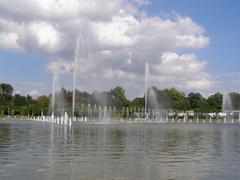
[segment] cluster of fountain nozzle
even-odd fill
[[[50,116],[40,116],[30,119],[33,120],[40,121],[50,123],[65,125],[71,126],[73,121],[84,122],[88,122],[109,123],[111,120],[110,116],[106,118],[100,117],[100,119],[93,119],[89,117],[86,116],[82,117],[69,117],[66,111],[62,116],[58,117],[53,114]],[[158,118],[157,117],[158,121],[156,121],[155,117],[150,117],[148,113],[145,117],[145,118],[138,117],[126,119],[124,120],[120,118],[120,122],[147,122],[152,123],[150,122],[167,123],[174,123],[181,122],[185,123],[192,122],[194,121],[194,113],[192,112],[179,112],[177,114],[179,118],[175,120],[174,113],[166,113],[169,114],[165,116],[165,120],[164,122],[163,118]],[[219,117],[220,119],[214,120],[218,123],[240,123],[240,111],[239,114],[239,119],[235,120],[233,118],[227,120],[227,113],[208,113],[208,118],[206,119],[201,119],[200,121],[199,117],[195,117],[195,121],[197,123],[202,122],[206,122],[213,123],[213,119],[216,119],[216,117]],[[100,120],[105,119],[105,122]]]
[[[41,121],[45,122],[50,123],[60,124],[67,125],[71,126],[72,124],[72,120],[73,122],[74,118],[72,119],[73,118],[69,118],[67,112],[65,112],[63,116],[59,117],[55,117],[53,113],[51,116],[39,116],[35,118],[32,119],[34,120]]]
[[[68,116],[67,112],[65,112],[64,115],[63,115],[59,117],[54,116],[54,114],[53,114],[50,116],[44,116],[44,115],[32,118],[31,119],[35,121],[40,121],[50,123],[58,124],[67,125],[71,126],[73,121],[87,122],[88,120],[88,119],[85,115],[85,117],[78,118],[78,119],[75,117],[72,118]]]

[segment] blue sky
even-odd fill
[[[145,7],[147,12],[154,16],[154,15],[158,15],[164,12],[167,13],[173,11],[182,15],[190,16],[192,19],[200,24],[205,28],[207,36],[210,36],[211,42],[209,46],[196,52],[204,59],[207,59],[209,63],[218,66],[215,68],[211,69],[211,71],[218,73],[233,71],[239,71],[237,64],[240,53],[238,46],[240,39],[239,33],[240,31],[240,21],[238,21],[238,17],[240,17],[240,10],[239,12],[240,3],[239,1],[217,0],[203,0],[199,1],[193,0],[170,0],[166,1],[160,0],[152,0],[150,5]]]
[[[163,13],[168,13],[173,11],[179,14],[191,17],[195,21],[202,25],[205,29],[207,37],[210,37],[211,42],[206,48],[195,51],[201,59],[206,59],[209,64],[207,71],[212,74],[219,78],[224,87],[223,91],[237,91],[240,87],[239,85],[233,85],[228,81],[240,79],[239,73],[235,77],[227,78],[222,74],[227,73],[239,72],[239,67],[240,63],[239,61],[240,53],[238,43],[240,42],[240,38],[239,34],[240,30],[240,22],[238,19],[240,16],[240,10],[239,12],[240,3],[239,1],[217,0],[202,0],[198,1],[194,0],[170,0],[166,1],[162,0],[152,0],[150,6],[145,6],[145,10],[154,16]],[[223,89],[216,89],[216,91]]]
[[[196,59],[191,60],[197,64],[201,70],[202,77],[195,77],[194,79],[203,79],[209,78],[206,88],[195,88],[191,84],[188,89],[184,86],[193,80],[193,79],[187,80],[183,77],[184,81],[180,87],[180,89],[187,92],[192,91],[199,91],[207,95],[219,91],[237,91],[240,87],[240,74],[238,69],[240,64],[238,59],[240,52],[238,47],[240,27],[240,22],[238,19],[240,15],[239,9],[240,5],[240,1],[214,0],[203,0],[199,1],[189,0],[153,0],[147,5],[139,6],[135,11],[147,13],[148,20],[154,17],[159,17],[164,19],[168,19],[168,15],[173,17],[175,13],[181,16],[181,18],[188,17],[200,27],[205,29],[205,33],[199,32],[196,36],[200,35],[210,39],[210,43],[206,43],[197,47],[194,45],[184,48],[164,48],[160,49],[161,54],[156,53],[156,57],[165,53],[164,50],[176,53],[180,56],[186,54],[196,54]],[[59,14],[55,16],[53,11],[49,16],[42,16],[37,10],[41,11],[42,3],[36,4],[39,8],[34,12],[26,14],[24,9],[26,1],[22,2],[23,10],[15,11],[11,3],[6,4],[0,0],[0,17],[3,22],[0,21],[0,33],[4,33],[0,38],[9,42],[5,35],[13,32],[22,41],[19,44],[9,45],[5,43],[0,44],[0,81],[13,84],[16,93],[20,93],[25,94],[29,93],[35,96],[42,94],[47,94],[51,92],[52,74],[50,70],[58,68],[50,64],[54,62],[60,62],[66,66],[66,62],[73,62],[73,56],[66,57],[67,55],[61,56],[69,50],[68,44],[62,47],[52,47],[52,42],[56,42],[51,39],[50,33],[55,33],[54,27],[61,35],[65,33],[71,37],[58,42],[70,42],[72,48],[76,42],[69,34],[73,34],[73,30],[63,30],[60,26],[64,23],[59,23]],[[100,76],[107,77],[98,85],[93,80],[83,79],[79,78],[79,89],[92,91],[95,83],[95,89],[108,89],[118,84],[116,82],[110,83],[115,76],[123,78],[131,76],[134,86],[130,88],[129,84],[119,81],[119,84],[126,88],[129,92],[128,96],[132,97],[140,95],[142,91],[136,92],[143,85],[133,78],[142,72],[144,59],[138,62],[132,67],[128,67],[125,64],[121,65],[121,69],[115,65],[123,61],[119,53],[113,57],[118,59],[112,61],[106,65],[105,61],[97,67],[105,67],[104,71],[108,74],[95,75],[94,72],[92,76]],[[127,44],[128,38],[123,43],[122,40],[126,37],[118,37],[113,44],[105,44],[100,47],[108,47],[102,51],[105,53],[115,53],[117,49],[122,52],[129,48],[132,53],[134,63],[135,56],[139,58],[138,53],[134,51],[138,45],[135,46]],[[109,9],[109,14],[96,10],[96,12],[105,17],[99,21],[105,22],[106,17],[114,17],[119,15],[117,8],[122,8],[126,17],[138,16],[123,5],[116,4],[116,9]],[[43,23],[43,31],[36,31],[40,34],[35,39],[34,34],[28,37],[32,29],[36,30],[32,24],[36,22],[42,25]],[[26,32],[20,31],[16,33],[12,26],[23,28],[21,23],[30,24],[30,30]],[[178,89],[177,79],[170,84],[166,83],[161,88],[176,86]],[[78,19],[88,16],[80,13]],[[159,64],[157,64],[155,59],[152,63],[156,68]],[[100,43],[94,43],[88,46],[94,47]],[[71,88],[70,82],[65,84],[67,88]],[[49,30],[50,37],[44,37]],[[104,29],[98,37],[102,37],[104,33]],[[68,18],[63,13],[60,17]],[[165,43],[160,39],[158,43],[161,44]],[[207,65],[204,66],[200,63],[204,61]],[[159,83],[155,85],[164,84],[164,80]],[[96,71],[90,68],[89,73]],[[127,46],[122,51],[123,44]],[[46,0],[53,4],[55,1]],[[65,76],[71,76],[69,72]],[[122,0],[118,0],[115,2],[122,2]],[[94,17],[91,21],[95,23]],[[8,28],[4,29],[6,23]],[[178,24],[173,19],[172,22]],[[37,26],[40,30],[42,26]],[[49,27],[45,31],[44,27]],[[140,36],[145,36],[145,32]],[[150,46],[154,42],[149,42]],[[19,46],[23,49],[19,51]],[[29,0],[29,4],[31,5],[31,0]],[[138,24],[142,23],[140,19]],[[45,43],[42,44],[42,38]],[[91,64],[89,59],[87,63]],[[115,64],[116,60],[120,62]],[[55,22],[51,22],[53,18]],[[142,29],[140,31],[148,31]],[[90,61],[94,63],[98,61]],[[125,25],[120,24],[120,27]],[[201,86],[201,81],[198,86]],[[194,25],[190,25],[194,28]],[[49,72],[49,66],[51,67]]]

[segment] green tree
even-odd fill
[[[164,92],[168,96],[170,103],[171,108],[179,110],[185,110],[189,109],[189,103],[187,99],[186,98],[184,93],[179,91],[174,88],[170,88],[172,89],[165,89]]]
[[[222,105],[222,100],[223,96],[222,94],[218,92],[218,93],[215,94],[208,97],[207,100],[208,105],[211,110],[216,111],[221,111]]]
[[[26,99],[26,103],[27,105],[31,105],[31,104],[35,103],[35,100],[29,95],[27,95]]]
[[[230,93],[230,95],[232,102],[232,108],[235,110],[239,110],[240,108],[240,94],[235,92],[231,92],[233,93]]]
[[[43,108],[48,108],[49,102],[49,98],[47,96],[43,95],[44,96],[39,96],[36,101],[38,107]]]
[[[207,106],[207,102],[205,98],[199,93],[190,93],[187,98],[190,104],[191,109],[196,110],[204,110],[208,108]]]
[[[145,105],[145,101],[144,97],[140,98],[142,97],[139,97],[132,100],[132,106],[135,107],[144,107]]]
[[[27,104],[26,97],[24,96],[19,95],[21,94],[15,94],[12,99],[13,105],[14,106],[25,106]]]
[[[121,87],[115,87],[115,88],[110,90],[110,92],[112,99],[112,105],[114,105],[116,107],[121,108],[121,107],[129,105],[129,101],[127,99],[125,95],[125,90]]]
[[[13,91],[13,88],[10,84],[2,83],[0,85],[0,103],[1,105],[5,105],[9,104],[10,100],[11,100]]]

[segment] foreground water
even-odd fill
[[[107,125],[85,124],[75,124],[71,127],[28,121],[0,121],[0,179],[14,179],[18,180],[35,179],[50,179],[54,180],[63,179],[79,179],[88,180],[92,179],[105,180],[110,179],[123,180],[134,179],[138,180],[145,179],[217,179],[239,179],[240,175],[240,125],[236,124],[117,124]]]

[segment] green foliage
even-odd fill
[[[125,95],[125,90],[121,87],[117,87],[115,88],[110,90],[110,92],[112,104],[113,105],[118,108],[126,106],[128,106],[128,101]]]
[[[24,96],[19,95],[21,94],[15,94],[12,99],[12,102],[14,106],[25,106],[27,104],[26,97]]]
[[[158,108],[178,110],[184,111],[189,110],[193,110],[200,113],[213,112],[217,112],[221,111],[222,105],[222,99],[223,95],[221,93],[217,93],[208,97],[207,99],[199,93],[189,93],[187,96],[182,92],[174,88],[166,89],[161,90],[155,87],[151,87],[148,91],[148,97],[149,99],[153,98],[159,106]],[[12,95],[13,91],[13,87],[9,84],[2,83],[0,86],[0,116],[9,115],[21,115],[25,116],[29,115],[32,116],[41,115],[42,111],[46,116],[48,112],[48,108],[51,96],[39,96],[35,101],[30,95],[24,96],[18,94]],[[84,112],[88,110],[88,103],[93,107],[94,105],[101,106],[111,106],[121,110],[126,107],[139,109],[144,109],[145,105],[145,97],[137,97],[131,101],[126,98],[125,91],[122,87],[116,87],[108,91],[102,91],[104,92],[95,91],[91,94],[87,92],[83,92],[76,90],[76,109],[83,106]],[[64,101],[64,110],[71,112],[72,104],[72,91],[69,91],[62,88],[60,92],[56,95]],[[240,109],[240,94],[233,91],[230,95],[232,101],[233,109]],[[152,108],[149,104],[147,108]],[[122,116],[127,116],[126,114]]]
[[[204,109],[208,107],[207,100],[199,93],[190,93],[187,98],[189,102],[190,106],[193,110],[200,109]]]
[[[143,108],[145,105],[145,101],[144,97],[141,98],[139,97],[134,99],[133,98],[131,106],[134,107],[139,107]]]
[[[50,102],[48,97],[44,95],[43,96],[39,96],[36,101],[36,103],[38,107],[43,108],[48,107],[49,103]]]
[[[232,102],[232,108],[236,110],[240,109],[240,94],[235,92],[231,92],[233,93],[230,93],[230,95]]]
[[[163,91],[166,95],[170,102],[170,108],[178,110],[188,110],[189,108],[189,103],[186,98],[184,93],[179,91],[174,88],[170,88],[172,89],[166,89]]]
[[[11,100],[13,91],[13,87],[9,84],[1,83],[0,86],[0,105],[7,105],[10,101]]]
[[[9,84],[1,83],[0,86],[0,94],[3,95],[12,95],[13,89],[13,87]]]
[[[208,105],[209,109],[211,109],[213,111],[217,112],[221,111],[222,107],[222,101],[223,95],[220,93],[216,93],[216,94],[209,96],[207,100]]]

